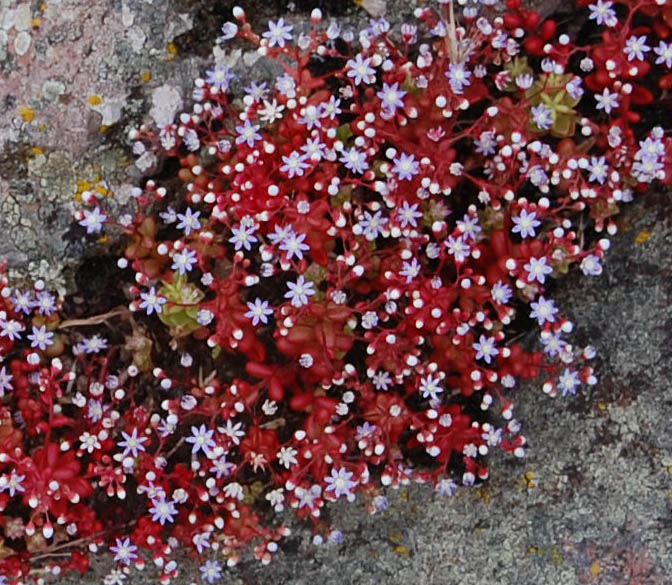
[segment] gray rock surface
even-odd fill
[[[672,325],[672,222],[664,213],[669,200],[656,197],[654,205],[635,204],[627,215],[603,275],[593,279],[569,277],[556,296],[577,324],[576,338],[598,346],[600,385],[586,393],[567,399],[550,399],[534,386],[519,390],[517,415],[522,421],[531,449],[523,461],[494,456],[491,481],[478,489],[462,490],[451,499],[436,497],[426,485],[390,493],[391,509],[372,516],[357,504],[331,507],[332,522],[346,535],[343,544],[312,545],[309,531],[298,529],[270,568],[247,561],[226,575],[225,584],[260,585],[354,584],[501,585],[526,584],[671,585],[672,436],[667,431],[672,414],[670,329]],[[233,2],[198,0],[47,0],[43,3],[0,0],[0,253],[19,273],[46,278],[51,285],[64,286],[63,266],[73,265],[83,252],[82,239],[63,237],[71,225],[71,206],[84,189],[100,188],[119,202],[142,174],[130,153],[125,133],[162,109],[187,100],[193,78],[212,61],[211,46]],[[298,20],[308,2],[298,2],[293,16],[286,1],[239,0],[254,20],[281,13]],[[362,12],[349,0],[316,2],[349,22],[362,18]],[[88,577],[61,579],[66,583],[99,584],[112,565],[99,558]],[[397,18],[413,9],[413,1],[388,0],[388,12]],[[150,566],[143,573],[131,572],[124,581],[132,585],[154,582]],[[186,564],[177,583],[190,583],[198,571]],[[562,2],[538,2],[547,13]],[[262,75],[257,64],[249,74]]]

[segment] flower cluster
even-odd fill
[[[618,208],[657,181],[669,183],[672,145],[664,129],[646,121],[671,72],[669,11],[663,0],[582,3],[584,46],[512,0],[500,16],[487,1],[462,10],[443,0],[439,10],[417,9],[418,22],[394,29],[382,18],[357,33],[324,22],[318,9],[304,25],[274,21],[258,36],[237,7],[219,42],[249,43],[284,70],[275,80],[241,88],[231,67],[217,64],[195,83],[192,108],[166,127],[134,130],[130,139],[177,162],[184,192],[173,193],[151,180],[134,190],[134,210],[113,218],[92,191],[75,219],[88,235],[115,228],[125,234],[124,255],[117,261],[129,303],[102,315],[72,319],[40,282],[32,291],[13,289],[4,277],[0,299],[0,524],[4,546],[0,569],[9,583],[24,582],[41,559],[53,573],[87,569],[88,552],[108,547],[119,566],[106,579],[111,585],[152,560],[165,584],[178,573],[175,549],[186,546],[199,561],[202,581],[214,584],[249,544],[260,561],[268,564],[290,530],[274,516],[288,510],[313,523],[317,541],[343,538],[320,520],[325,503],[340,499],[367,501],[372,512],[386,507],[383,487],[430,482],[441,496],[488,479],[487,452],[496,447],[523,458],[526,444],[510,398],[519,380],[541,377],[543,393],[566,396],[598,381],[589,362],[596,350],[574,347],[567,337],[574,328],[551,297],[552,283],[575,265],[586,275],[599,276]],[[524,347],[518,338],[532,326],[539,328],[538,348]]]

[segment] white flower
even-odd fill
[[[278,462],[287,469],[291,469],[291,466],[295,465],[299,462],[296,458],[298,451],[291,447],[287,447],[283,446],[277,454]]]
[[[258,110],[259,118],[263,122],[270,124],[272,124],[274,121],[282,118],[282,113],[285,108],[284,104],[280,106],[274,98],[271,103],[267,100],[263,100],[264,107]]]
[[[205,564],[200,567],[199,569],[202,575],[202,579],[211,585],[222,578],[222,569],[221,565],[218,561],[212,560],[206,560]]]
[[[392,86],[384,82],[382,90],[377,93],[377,96],[381,99],[383,108],[392,112],[396,111],[397,108],[403,108],[403,98],[407,92],[400,89],[398,84],[396,81]]]
[[[448,77],[451,87],[456,94],[460,94],[463,93],[464,86],[467,86],[471,85],[470,79],[473,74],[468,70],[467,70],[464,63],[451,63],[448,72],[446,72],[446,77]]]
[[[435,379],[431,374],[421,379],[419,390],[421,393],[423,398],[427,399],[436,400],[438,399],[438,395],[442,393],[443,389],[440,384],[440,378],[437,376]]]
[[[184,275],[186,272],[190,272],[195,264],[197,263],[196,252],[187,248],[186,247],[183,251],[175,253],[172,257],[173,263],[171,267],[173,270],[177,270],[180,275]]]
[[[241,224],[240,226],[232,228],[233,236],[229,238],[229,242],[234,243],[236,252],[237,251],[243,248],[248,251],[251,250],[252,244],[258,241],[254,235],[255,229],[253,226],[248,226]]]
[[[351,491],[357,484],[358,482],[352,481],[353,473],[342,467],[338,469],[334,467],[331,471],[331,476],[324,479],[325,483],[329,484],[325,487],[325,492],[333,491],[336,498],[340,498],[342,496],[346,496],[349,501],[354,501],[356,495]]]
[[[138,429],[135,427],[130,435],[123,431],[121,433],[124,439],[116,444],[124,449],[122,456],[125,457],[130,453],[132,457],[137,458],[140,451],[147,451],[143,445],[148,439],[147,437],[138,437]]]
[[[200,212],[192,212],[191,208],[187,208],[184,214],[177,213],[177,217],[180,221],[177,226],[178,229],[183,229],[186,236],[190,236],[191,232],[200,229],[201,225],[199,221]]]
[[[101,231],[104,223],[108,217],[99,209],[101,208],[97,207],[92,211],[84,210],[83,212],[84,218],[78,224],[86,228],[88,234],[97,233]]]
[[[580,267],[584,275],[595,276],[599,276],[602,272],[602,267],[600,263],[600,259],[596,256],[592,254],[588,254],[582,261]]]
[[[536,280],[540,284],[544,284],[547,275],[553,273],[553,268],[547,264],[547,257],[536,258],[531,256],[529,263],[524,265],[524,269],[529,273],[528,280],[531,283]]]
[[[303,275],[300,275],[295,283],[289,282],[287,284],[289,291],[284,296],[285,298],[290,299],[292,306],[299,307],[306,305],[309,301],[308,297],[316,294],[313,288],[314,284],[312,281],[306,281]]]
[[[201,424],[200,427],[192,426],[191,429],[192,435],[193,436],[186,438],[186,442],[192,444],[192,454],[195,454],[202,450],[207,456],[215,446],[216,444],[212,437],[214,433],[213,429],[208,430],[205,424]]]
[[[603,185],[608,177],[609,167],[604,156],[598,158],[593,156],[587,168],[590,172],[589,181],[593,182],[596,181]]]
[[[563,397],[569,394],[576,394],[578,386],[581,384],[578,373],[569,369],[565,369],[565,371],[559,376],[558,381],[558,386],[560,387]]]
[[[234,426],[231,419],[227,419],[225,427],[217,427],[218,432],[225,435],[229,437],[235,445],[240,445],[240,438],[245,436],[245,432],[242,428],[242,422],[237,422]]]
[[[249,120],[246,120],[242,126],[236,126],[236,131],[239,135],[236,138],[236,144],[242,144],[246,143],[250,148],[254,147],[255,143],[261,139],[261,136],[258,132],[260,128],[258,125],[252,125]]]
[[[383,232],[388,219],[382,216],[382,212],[378,211],[371,215],[368,211],[364,211],[364,218],[359,221],[357,225],[358,229],[354,232],[363,234],[368,241],[373,241]]]
[[[293,36],[289,33],[292,31],[293,27],[284,23],[284,19],[282,17],[276,22],[269,21],[269,30],[261,35],[269,41],[269,47],[280,46],[282,49],[285,45],[285,41],[291,40]]]
[[[5,365],[0,370],[0,398],[4,397],[6,391],[14,390],[12,383],[13,375],[7,373]]]
[[[403,229],[409,226],[415,228],[418,226],[417,221],[418,218],[422,217],[422,213],[418,209],[418,204],[409,205],[408,201],[404,200],[401,206],[397,211],[397,220]]]
[[[604,110],[606,114],[610,114],[612,110],[619,107],[619,97],[617,93],[610,93],[609,88],[604,88],[602,95],[596,95],[594,96],[597,102],[598,102],[596,108],[599,110]]]
[[[173,516],[178,515],[173,500],[165,501],[165,494],[161,494],[158,498],[151,500],[153,506],[148,511],[153,514],[152,520],[156,522],[158,521],[162,526],[167,522],[171,523],[174,521]]]
[[[419,174],[419,163],[412,154],[408,155],[402,152],[399,157],[393,159],[394,165],[392,172],[397,176],[398,180],[412,180],[415,175]]]
[[[519,216],[512,217],[513,224],[515,224],[511,231],[514,233],[520,233],[522,238],[533,237],[536,235],[535,228],[541,225],[541,222],[536,219],[536,212],[528,213],[526,209],[522,209]]]
[[[25,479],[25,475],[20,475],[14,470],[12,470],[9,476],[5,475],[0,476],[0,492],[9,491],[10,497],[14,497],[17,492],[21,493],[25,492],[25,488],[21,484]]]
[[[493,286],[491,290],[491,294],[493,301],[499,304],[504,304],[508,303],[512,296],[512,291],[510,287],[501,281],[497,281]]]
[[[114,561],[124,563],[122,564],[129,565],[134,560],[138,558],[137,551],[138,550],[136,546],[132,544],[130,538],[126,537],[123,541],[119,538],[115,538],[115,546],[110,546],[110,551],[114,553]]]
[[[644,60],[645,58],[644,54],[649,52],[652,48],[645,44],[647,40],[646,34],[639,37],[633,35],[626,40],[626,45],[623,51],[628,56],[628,61],[636,60]]]
[[[54,333],[46,331],[46,324],[39,327],[32,326],[32,334],[27,335],[28,340],[31,340],[31,348],[38,348],[43,351],[54,343],[53,340]]]
[[[534,124],[541,130],[545,131],[550,129],[553,123],[553,111],[541,102],[539,105],[531,108],[532,117]]]
[[[81,449],[85,450],[89,453],[93,453],[94,450],[102,448],[97,436],[89,433],[90,432],[85,432],[78,437],[81,443]]]
[[[366,159],[366,153],[359,151],[356,147],[352,147],[346,151],[344,151],[339,159],[344,164],[346,168],[357,174],[362,174],[370,167]]]
[[[455,261],[462,264],[470,254],[470,247],[466,243],[463,236],[459,236],[456,238],[451,235],[448,238],[445,243],[449,253],[450,254],[455,256]]]
[[[497,349],[494,336],[486,338],[485,335],[481,335],[478,342],[477,342],[472,345],[473,349],[477,351],[476,359],[483,359],[487,364],[491,363],[493,357],[499,354],[499,350]]]
[[[348,60],[346,64],[347,72],[347,76],[354,79],[355,85],[359,85],[363,82],[366,84],[374,83],[376,78],[375,71],[371,66],[371,58],[363,58],[361,54],[357,54],[355,58]]]
[[[656,64],[660,64],[665,63],[667,68],[672,68],[672,43],[669,44],[661,40],[658,46],[654,48],[654,52],[658,55],[655,62]]]
[[[364,329],[371,329],[377,325],[379,320],[377,314],[373,311],[367,311],[362,315],[361,320],[361,324]]]
[[[613,2],[609,1],[597,0],[596,4],[589,5],[590,15],[588,19],[595,20],[598,25],[604,24],[608,27],[613,27],[618,23],[615,11],[612,8]]]
[[[284,164],[280,167],[280,171],[287,174],[288,178],[293,178],[296,176],[303,177],[305,169],[310,168],[310,165],[305,162],[309,156],[305,155],[301,155],[298,151],[292,151],[289,156],[282,156],[282,160]]]
[[[291,260],[295,255],[298,260],[302,260],[304,256],[304,252],[307,252],[310,248],[310,246],[304,242],[306,235],[301,233],[295,233],[292,229],[285,237],[280,244],[279,249],[286,252],[287,260]]]
[[[246,317],[252,319],[253,326],[257,326],[260,322],[263,324],[268,324],[268,316],[273,314],[273,309],[269,307],[268,301],[263,301],[259,298],[256,298],[254,303],[248,302],[247,305],[250,310],[243,315]]]
[[[533,302],[529,305],[532,309],[530,316],[532,318],[536,318],[539,325],[543,325],[546,322],[555,322],[555,315],[558,311],[554,304],[554,301],[545,299],[543,296],[540,296],[537,302]]]
[[[219,40],[226,41],[234,38],[238,33],[238,28],[236,24],[231,22],[225,22],[222,27],[222,35]]]
[[[141,301],[139,305],[140,309],[146,309],[147,314],[151,315],[154,310],[157,314],[162,312],[162,305],[168,302],[166,298],[156,294],[155,286],[151,288],[148,292],[144,292],[140,294]]]
[[[237,482],[232,482],[227,484],[224,489],[224,493],[227,497],[240,500],[244,499],[244,491],[241,484]]]

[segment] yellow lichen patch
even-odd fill
[[[410,556],[410,552],[406,547],[402,545],[399,545],[395,547],[395,553],[402,555],[409,556]]]
[[[597,405],[598,409],[602,410],[606,410],[607,408],[607,404],[603,402],[598,402]]]
[[[530,555],[536,554],[538,555],[542,555],[544,554],[544,550],[539,548],[540,547],[533,546],[528,549],[527,554]]]
[[[559,563],[563,561],[562,555],[561,554],[557,548],[554,548],[551,555],[551,559],[556,563]]]
[[[596,561],[592,563],[590,570],[590,572],[593,577],[597,577],[601,572],[601,568],[598,562]]]
[[[43,149],[39,147],[32,147],[30,150],[32,155],[35,156],[37,156],[44,153]]]
[[[83,200],[83,194],[87,192],[95,191],[99,197],[113,197],[114,193],[108,189],[107,185],[103,182],[101,177],[98,175],[91,180],[83,179],[78,179],[77,182],[76,192],[74,197],[75,201],[80,202]]]
[[[537,487],[537,484],[534,478],[534,471],[529,471],[524,474],[521,482],[522,486],[531,489]]]
[[[146,71],[142,73],[141,78],[144,83],[149,82],[152,78],[152,74],[150,71]]]
[[[105,133],[109,130],[109,126],[105,125],[101,125],[99,129],[100,133],[104,134]]]
[[[42,19],[37,17],[35,18],[33,18],[31,23],[33,28],[39,28],[40,24],[41,26]]]
[[[95,94],[91,95],[88,99],[89,104],[92,106],[97,106],[101,104],[102,103],[102,99],[99,95]]]
[[[476,494],[479,499],[486,502],[491,500],[491,493],[488,487],[480,487],[476,489]]]
[[[45,131],[47,128],[47,127],[46,123],[41,123],[38,128],[41,132]]]
[[[651,233],[646,231],[643,231],[639,233],[635,239],[636,244],[643,244],[647,242],[650,238],[651,237]]]
[[[173,43],[171,42],[166,45],[166,49],[169,54],[168,60],[171,61],[178,55],[179,51],[178,47]]]
[[[21,106],[19,109],[19,113],[24,122],[31,123],[35,118],[35,110],[28,106]]]

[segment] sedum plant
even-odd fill
[[[382,18],[357,33],[325,22],[317,9],[306,23],[271,22],[259,35],[239,7],[223,27],[220,42],[246,43],[283,70],[275,80],[240,86],[231,67],[216,65],[195,81],[192,108],[166,127],[137,129],[130,139],[178,162],[181,189],[173,192],[151,180],[135,189],[132,211],[109,217],[97,193],[85,193],[75,221],[92,236],[107,230],[123,236],[118,266],[128,302],[103,314],[76,316],[39,282],[32,291],[12,286],[2,272],[0,311],[0,580],[13,585],[70,570],[87,571],[90,553],[109,548],[118,567],[105,578],[110,585],[153,563],[166,584],[179,573],[179,549],[199,560],[201,581],[213,584],[249,550],[263,563],[270,562],[289,533],[285,510],[311,523],[317,542],[343,536],[321,518],[324,505],[337,499],[364,500],[372,511],[386,508],[385,490],[414,482],[431,484],[441,497],[488,480],[487,454],[496,448],[524,458],[526,445],[513,405],[519,380],[540,378],[544,394],[570,396],[596,382],[593,347],[576,347],[568,337],[573,327],[552,298],[552,283],[572,269],[598,276],[620,206],[671,178],[669,129],[647,124],[647,114],[668,87],[672,59],[668,7],[663,0],[579,2],[580,42],[514,0],[500,14],[487,1],[462,7],[445,0],[395,29]],[[519,336],[534,327],[539,344],[523,345]]]

